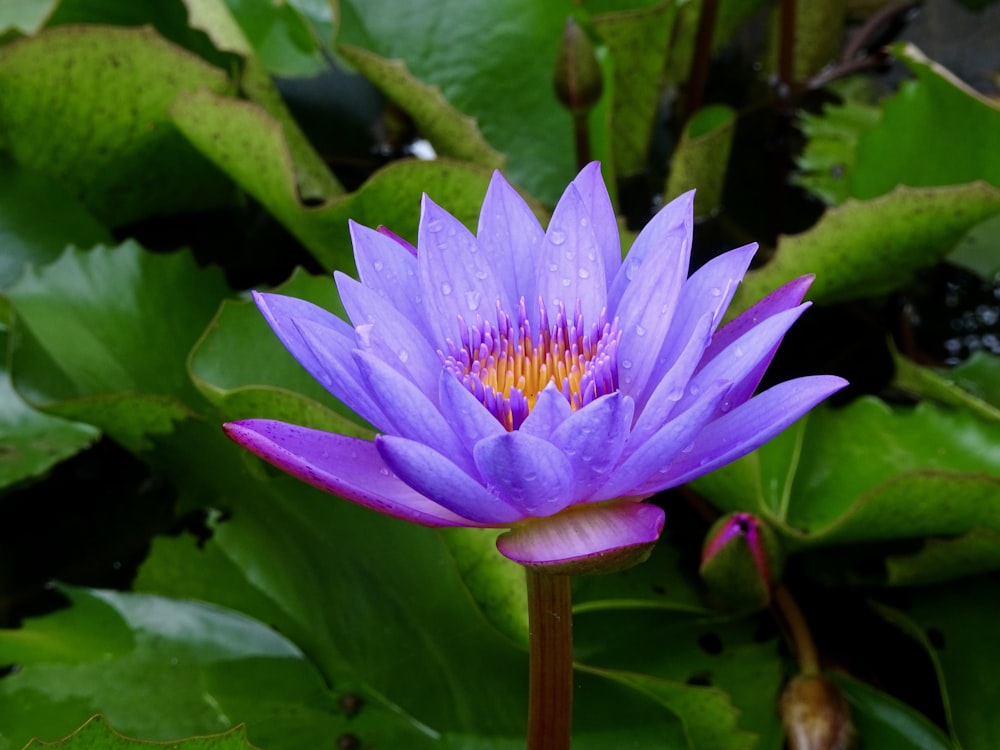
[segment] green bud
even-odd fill
[[[817,674],[801,674],[789,681],[781,695],[778,707],[787,738],[789,750],[848,750],[854,746],[855,732],[847,703],[837,686],[829,680]]]
[[[780,575],[781,559],[778,542],[769,527],[752,515],[740,512],[727,515],[714,524],[707,535],[702,554],[700,573],[712,597],[720,608],[728,611],[743,612],[761,609],[769,604],[773,585]]]
[[[558,100],[574,114],[586,114],[597,102],[601,96],[603,88],[602,72],[591,40],[571,16],[567,21],[559,45],[554,76],[554,87]]]

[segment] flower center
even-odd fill
[[[620,334],[617,319],[607,322],[606,311],[602,311],[598,321],[587,330],[578,301],[572,318],[568,315],[564,304],[560,301],[554,321],[550,324],[545,304],[539,299],[539,333],[533,337],[522,297],[516,321],[512,321],[497,302],[496,326],[478,316],[472,325],[460,319],[460,342],[446,341],[447,351],[438,351],[444,363],[498,420],[509,431],[518,429],[533,408],[539,395],[549,383],[555,383],[575,411],[600,396],[618,390],[618,378],[616,352]]]

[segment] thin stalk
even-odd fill
[[[784,585],[779,585],[772,593],[772,603],[787,627],[788,633],[795,650],[800,673],[804,675],[816,675],[820,673],[818,652],[810,630],[801,609],[795,599]]]
[[[687,94],[687,101],[685,109],[685,120],[689,120],[694,113],[702,106],[712,54],[712,45],[718,8],[718,0],[703,0],[701,6]]]
[[[574,138],[577,169],[581,170],[592,161],[590,141],[590,133],[588,117],[588,112],[578,112],[573,114]]]
[[[780,8],[780,35],[778,69],[778,95],[783,104],[787,105],[794,83],[795,41],[796,9],[797,0],[782,0]]]
[[[527,750],[569,750],[571,737],[573,676],[572,646],[571,578],[564,575],[552,575],[527,567],[528,614],[529,618],[529,702]]]

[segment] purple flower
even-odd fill
[[[753,244],[718,256],[687,279],[692,232],[692,193],[674,199],[651,220],[622,261],[616,219],[597,163],[592,163],[566,188],[546,231],[499,172],[491,180],[475,234],[425,196],[422,203],[417,249],[388,232],[350,224],[360,281],[335,272],[335,280],[351,324],[303,300],[272,294],[254,294],[258,307],[291,354],[327,389],[381,432],[373,442],[270,420],[248,420],[225,425],[228,436],[267,461],[314,486],[389,515],[424,525],[506,528],[496,544],[505,556],[526,565],[598,567],[649,549],[662,531],[663,510],[641,501],[662,490],[686,482],[753,451],[846,382],[834,376],[801,377],[752,396],[783,335],[808,305],[799,304],[812,278],[791,281],[723,327],[717,328],[757,246]]]

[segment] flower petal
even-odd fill
[[[523,297],[533,331],[537,329],[538,312],[535,269],[544,232],[538,220],[521,197],[496,170],[493,175],[480,212],[477,234],[477,240],[485,256],[500,278],[502,284],[507,291],[511,303],[516,305]],[[516,310],[505,309],[512,314]]]
[[[434,502],[463,517],[485,526],[504,526],[525,518],[523,513],[489,491],[448,458],[425,444],[395,436],[381,435],[376,437],[375,446],[388,467],[405,483]]]
[[[374,291],[378,296],[387,300],[407,318],[413,321],[422,321],[421,291],[417,275],[417,258],[401,244],[402,240],[368,228],[349,220],[349,227],[359,279],[364,286]],[[347,310],[357,325],[362,321],[355,320],[353,313]]]
[[[497,301],[507,311],[514,310],[502,277],[498,274],[485,253],[480,252],[477,240],[462,223],[438,206],[425,195],[423,198],[419,228],[417,265],[427,327],[434,332],[434,343],[441,348],[448,338],[458,342],[460,330],[457,319],[473,320],[477,314],[486,318],[494,315]]]
[[[609,281],[615,277],[622,263],[622,252],[617,220],[606,185],[601,173],[600,163],[595,161],[585,166],[572,182],[579,192],[585,208],[592,219],[591,223],[603,261],[606,279]]]
[[[472,446],[481,440],[506,432],[506,430],[496,418],[476,397],[473,393],[460,383],[453,373],[442,369],[439,379],[439,397],[442,413],[447,414],[450,423],[460,439],[467,445]]]
[[[551,443],[562,451],[569,461],[574,475],[572,502],[578,502],[588,497],[599,487],[606,483],[610,472],[618,462],[628,438],[633,415],[633,401],[617,391],[599,398],[574,413],[555,429],[550,438]]]
[[[366,345],[361,348],[376,352],[381,359],[412,381],[424,392],[431,392],[435,389],[442,366],[433,346],[411,320],[386,299],[367,287],[338,271],[334,274],[343,305],[360,333],[361,327],[371,325],[364,337]]]
[[[687,482],[746,455],[778,434],[827,397],[847,385],[847,380],[834,376],[810,376],[783,382],[758,395],[711,423],[699,434],[691,451],[680,456],[665,476],[655,478],[642,487],[644,491],[655,492]]]
[[[390,516],[428,526],[468,526],[477,524],[438,505],[414,490],[389,471],[372,442],[270,420],[255,419],[225,424],[224,429],[231,439],[261,458],[282,470],[320,489]]]
[[[639,269],[651,252],[658,254],[663,253],[673,256],[681,270],[681,276],[686,276],[689,265],[693,224],[693,209],[694,191],[689,191],[673,200],[658,211],[638,235],[610,284],[608,291],[608,317],[613,317],[626,288],[631,284]]]
[[[459,439],[437,407],[416,385],[379,359],[365,352],[355,350],[354,357],[365,383],[371,390],[373,399],[378,403],[387,421],[379,427],[386,433],[399,436],[425,444],[446,456],[474,478],[479,477],[471,456],[471,447],[463,443]],[[437,396],[436,388],[432,393]]]
[[[264,317],[288,350],[303,367],[334,396],[371,424],[377,425],[384,420],[384,416],[363,385],[358,371],[351,358],[351,353],[356,347],[355,333],[349,324],[325,310],[306,301],[277,294],[263,294],[254,292],[253,297]]]
[[[566,456],[557,448],[547,441],[519,431],[504,433],[477,443],[474,449],[475,463],[486,485],[495,493],[519,509],[523,516],[549,516],[565,508],[572,500],[574,472]]]
[[[547,439],[557,427],[573,414],[572,408],[566,398],[554,383],[550,382],[539,395],[534,406],[518,430],[521,432],[533,435],[540,438]]]
[[[566,189],[556,206],[540,249],[541,256],[535,263],[537,270],[537,292],[546,305],[550,320],[554,320],[560,302],[564,304],[568,315],[573,316],[575,304],[579,303],[585,325],[590,326],[596,323],[607,303],[607,284],[602,251],[595,236],[592,218],[578,190],[572,183]]]
[[[593,494],[591,500],[597,501],[621,497],[648,496],[643,487],[651,477],[667,473],[675,459],[690,447],[712,417],[731,386],[728,382],[718,382],[705,389],[698,401],[686,411],[667,423],[637,447],[628,447],[630,455],[614,472],[606,484]]]
[[[596,569],[603,567],[601,558],[620,556],[633,548],[651,545],[658,539],[663,527],[664,513],[662,509],[652,504],[622,501],[614,504],[575,506],[572,510],[548,518],[532,520],[501,535],[497,541],[498,550],[508,558],[525,565],[554,567],[558,564],[592,560]]]

